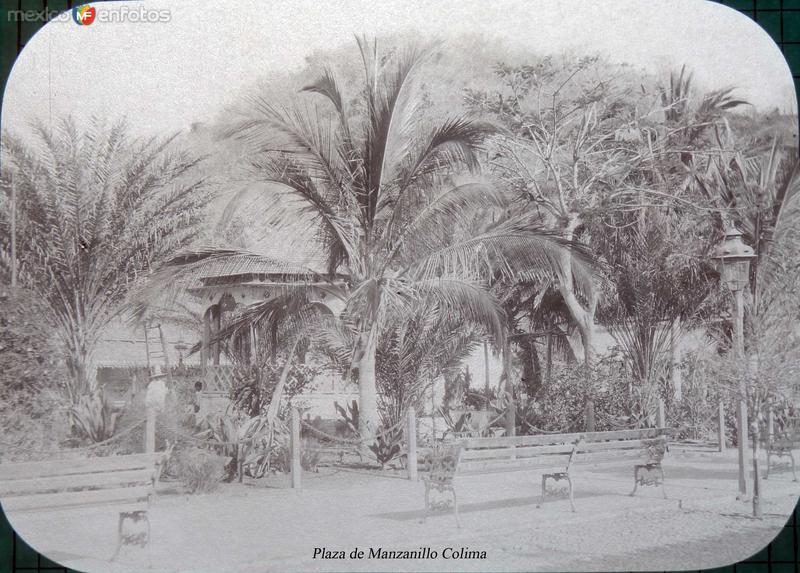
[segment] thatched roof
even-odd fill
[[[134,329],[121,321],[116,321],[107,327],[100,339],[93,353],[95,364],[100,368],[139,368],[147,366],[146,346],[143,328]],[[167,324],[162,324],[162,330],[164,334],[170,365],[176,365],[179,361],[179,353],[174,346],[181,341],[189,348],[199,340],[199,334]],[[183,360],[185,364],[199,365],[200,358],[199,354],[187,356],[187,350],[183,350]]]
[[[279,276],[296,277],[311,276],[325,272],[324,263],[318,260],[311,260],[301,257],[286,257],[278,259],[272,257],[251,255],[237,255],[229,257],[210,259],[198,265],[197,270],[197,277],[205,282],[209,279],[238,276],[263,275],[273,277]]]

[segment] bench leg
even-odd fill
[[[663,468],[659,463],[659,468],[661,476],[662,493],[664,500],[668,499],[665,488],[665,476]]]
[[[429,514],[430,502],[429,497],[430,499],[430,486],[428,481],[424,482],[425,486],[425,512],[423,518],[423,523],[427,522],[428,514]]]
[[[143,548],[148,547],[151,535],[151,528],[148,513],[144,509],[131,512],[120,512],[119,516],[117,532],[117,544],[114,552],[110,560],[113,561],[118,557],[123,545],[137,545]],[[137,532],[135,529],[133,534],[125,531],[125,522],[135,524],[143,522],[146,528],[144,532]],[[148,549],[148,560],[150,554]]]
[[[542,475],[541,484],[541,498],[539,503],[536,508],[541,508],[545,501],[546,487],[547,475]]]
[[[634,496],[637,490],[639,482],[639,473],[640,467],[635,465],[634,470],[634,486],[633,491],[628,495],[633,496]]]
[[[114,561],[118,556],[121,549],[122,544],[123,522],[125,518],[125,513],[120,513],[119,515],[117,533],[117,541],[115,550],[110,560],[110,561]]]
[[[457,528],[461,529],[461,523],[460,525],[458,506],[456,494],[454,487],[451,489],[453,497],[454,511],[456,522]]]
[[[569,489],[569,499],[571,507],[572,512],[576,512],[576,510],[574,504],[573,487],[573,483],[571,478],[568,474],[566,477],[568,483]]]

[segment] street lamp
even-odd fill
[[[722,281],[727,285],[734,295],[735,302],[734,345],[737,358],[744,363],[744,336],[743,332],[744,316],[743,294],[749,285],[750,262],[756,256],[752,248],[745,244],[742,240],[742,234],[732,223],[726,230],[724,239],[714,250],[712,258],[718,262],[718,267]],[[741,499],[746,497],[748,488],[745,467],[747,456],[748,429],[747,402],[746,404],[747,390],[745,378],[742,377],[740,385],[740,397],[737,415],[738,433],[737,439],[738,443],[739,491]]]
[[[178,366],[182,368],[184,366],[183,361],[183,354],[189,347],[183,340],[181,336],[178,341],[174,345],[175,350],[178,351],[179,362]]]

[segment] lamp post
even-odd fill
[[[743,295],[749,284],[750,261],[756,256],[752,248],[742,242],[742,233],[731,224],[726,230],[724,239],[714,250],[712,258],[717,261],[721,278],[734,295],[735,305],[734,338],[734,346],[737,359],[744,364],[744,335],[743,331],[744,317]],[[739,390],[740,396],[737,412],[738,471],[740,498],[746,498],[748,490],[747,477],[745,466],[747,458],[748,438],[747,391],[746,379],[742,377]]]
[[[175,350],[178,351],[178,356],[179,360],[178,367],[182,368],[184,366],[183,359],[183,353],[189,348],[181,336],[178,341],[174,345]]]

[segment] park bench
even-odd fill
[[[572,474],[574,465],[631,461],[635,486],[629,495],[634,495],[640,485],[660,486],[665,499],[664,474],[661,462],[667,448],[667,428],[522,436],[459,439],[437,445],[427,456],[428,473],[422,476],[425,487],[425,516],[432,509],[440,508],[429,500],[431,491],[448,492],[452,495],[454,511],[458,522],[458,508],[455,487],[456,477],[515,471],[541,471],[541,494],[539,507],[545,502],[548,481],[566,481],[571,507],[575,512]]]
[[[767,463],[764,479],[768,479],[772,465],[772,459],[785,457],[789,458],[794,481],[798,481],[795,465],[795,461],[793,453],[793,449],[800,449],[800,431],[798,431],[796,424],[793,424],[782,431],[778,432],[773,436],[768,436],[766,441]]]
[[[118,554],[123,544],[144,547],[149,541],[150,527],[147,511],[157,483],[161,467],[169,453],[163,453],[125,455],[36,462],[0,463],[0,499],[5,512],[12,515],[17,512],[45,511],[90,506],[112,505],[120,509],[117,544],[114,557]]]

